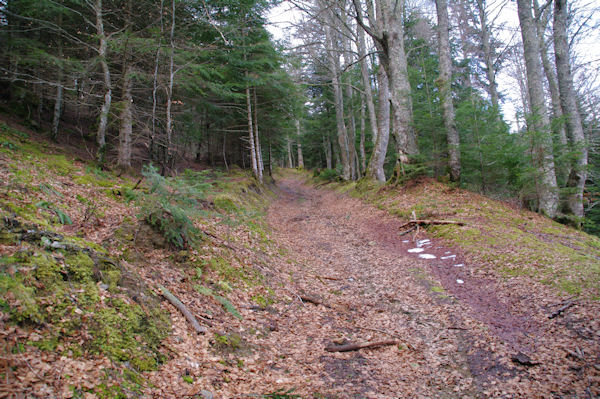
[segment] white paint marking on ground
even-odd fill
[[[424,251],[424,249],[422,248],[411,248],[413,249],[408,249],[408,252],[411,253],[419,253]]]
[[[465,282],[463,280],[459,279],[456,280],[457,284],[462,284]]]
[[[401,242],[405,243],[409,243],[409,240],[404,240]]]
[[[436,257],[435,255],[431,254],[419,254],[419,257],[425,259],[435,259]]]
[[[454,267],[462,267],[465,265],[461,263],[462,264],[455,264]]]
[[[456,255],[451,255],[447,256],[443,256],[439,259],[445,260],[446,259],[452,259],[456,257]]]

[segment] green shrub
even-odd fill
[[[325,169],[321,171],[317,177],[319,180],[331,182],[339,180],[340,178],[338,171],[334,169]]]
[[[206,190],[211,187],[205,180],[205,174],[187,171],[180,178],[168,179],[160,175],[155,167],[146,164],[142,172],[151,185],[148,193],[138,196],[137,201],[141,208],[141,212],[138,217],[148,223],[161,233],[172,244],[179,248],[183,248],[190,243],[194,242],[199,236],[199,231],[194,226],[192,219],[194,214],[203,210]]]

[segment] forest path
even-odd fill
[[[527,319],[510,315],[510,305],[502,302],[494,294],[494,283],[466,276],[458,254],[431,242],[422,244],[427,254],[436,254],[436,259],[423,259],[407,250],[417,246],[398,236],[400,221],[373,207],[328,189],[317,189],[302,182],[299,176],[285,176],[278,181],[279,197],[270,207],[267,220],[274,231],[273,236],[283,247],[289,249],[295,262],[289,262],[289,283],[285,288],[293,298],[304,295],[320,298],[329,307],[296,301],[297,308],[278,317],[273,339],[278,342],[291,342],[286,362],[302,365],[302,371],[313,391],[332,393],[344,397],[480,397],[490,382],[494,384],[515,376],[515,370],[508,368],[487,343],[500,340],[512,351],[524,349],[526,342],[521,338],[527,334]],[[334,341],[345,340],[356,343],[380,341],[397,338],[401,345],[343,353],[329,353],[323,349]],[[468,283],[469,289],[458,283],[459,279]]]

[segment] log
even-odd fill
[[[163,296],[174,306],[180,311],[192,326],[196,332],[200,334],[204,334],[207,332],[206,328],[200,326],[194,315],[189,311],[185,305],[166,288],[159,284],[158,287],[162,293]]]
[[[399,234],[399,236],[403,236],[415,230],[416,230],[418,225],[415,224],[415,225],[404,231]]]
[[[369,343],[355,344],[331,345],[326,347],[325,350],[329,352],[341,352],[356,351],[361,349],[372,348],[376,348],[385,346],[396,345],[399,343],[395,340],[385,340],[387,341],[382,341]]]
[[[461,226],[465,225],[465,222],[446,220],[433,220],[421,219],[417,219],[415,220],[411,220],[399,226],[399,230],[408,226],[427,225],[444,225],[453,224]]]

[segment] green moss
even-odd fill
[[[3,307],[8,308],[12,320],[19,323],[30,321],[36,323],[42,322],[44,318],[36,301],[36,288],[24,285],[22,276],[18,275],[12,276],[4,273],[0,273],[0,296],[2,297]],[[9,301],[10,303],[4,302]]]
[[[65,258],[65,263],[66,263],[69,275],[73,280],[79,282],[86,283],[92,280],[94,272],[95,265],[93,260],[89,256],[83,252],[79,252],[74,254],[70,255]]]
[[[442,286],[434,285],[430,287],[430,290],[433,292],[440,293],[444,293],[445,291]]]
[[[163,357],[158,350],[161,341],[168,333],[168,323],[165,316],[155,311],[153,315],[148,316],[139,305],[127,303],[120,299],[111,299],[110,303],[112,307],[101,309],[95,312],[90,330],[93,337],[91,344],[91,351],[106,354],[114,360],[129,361],[134,368],[140,371],[152,370],[163,361]]]
[[[223,211],[227,213],[234,213],[238,211],[238,207],[236,204],[235,200],[231,195],[227,194],[220,194],[215,196],[213,200],[214,205],[216,209]]]
[[[34,274],[37,280],[41,282],[47,289],[55,285],[57,282],[63,280],[60,273],[62,269],[58,263],[51,257],[47,255],[43,254],[42,255],[34,256],[30,258],[30,265],[35,268]]]
[[[73,177],[73,181],[78,184],[85,185],[89,185],[99,187],[112,188],[117,184],[115,181],[107,179],[99,178],[91,174],[86,174]]]

